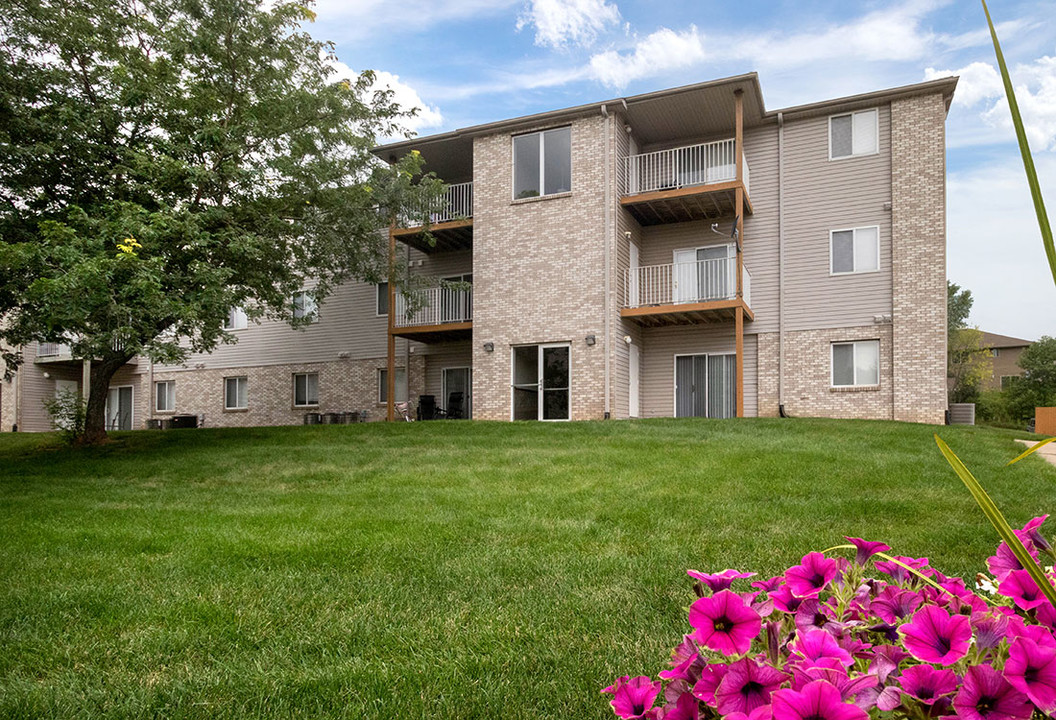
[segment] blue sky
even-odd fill
[[[980,3],[972,1],[910,0],[903,2],[715,1],[633,2],[629,0],[317,0],[317,19],[309,29],[316,37],[334,41],[341,63],[354,70],[374,69],[402,103],[423,108],[411,128],[422,135],[501,119],[757,70],[768,110],[957,74],[962,77],[948,119],[948,276],[973,292],[975,303],[970,321],[988,331],[1031,339],[1056,334],[1056,291],[1045,260]],[[1056,2],[993,2],[990,6],[1014,80],[1051,215],[1056,216],[1056,41]]]

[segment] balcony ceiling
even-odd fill
[[[472,219],[445,222],[432,225],[429,232],[433,235],[434,244],[429,243],[426,236],[420,228],[402,229],[397,229],[394,234],[397,240],[427,254],[471,249],[473,237],[473,223]]]
[[[398,147],[386,147],[376,148],[374,152],[383,160],[391,163],[412,150],[418,150],[425,160],[424,171],[434,173],[446,183],[458,183],[472,180],[473,142],[471,137],[458,135],[454,132],[402,142]]]
[[[762,123],[764,110],[757,80],[753,77],[742,77],[698,86],[690,89],[645,95],[627,99],[626,118],[639,145],[668,144],[684,139],[711,137],[731,137],[734,133],[735,109],[734,90],[744,89],[744,126],[749,127]]]

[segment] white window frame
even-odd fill
[[[463,418],[467,419],[471,418],[472,388],[472,366],[450,366],[441,369],[441,399],[443,403],[443,407],[446,409],[449,394],[447,376],[448,371],[461,370],[467,371],[468,383],[467,390],[463,400]]]
[[[244,311],[241,307],[234,307],[229,310],[227,318],[223,321],[223,331],[234,331],[247,329],[248,325],[248,319]]]
[[[154,409],[155,413],[162,414],[174,413],[176,405],[176,380],[163,380],[154,382]],[[163,409],[158,407],[159,403],[159,387],[163,385],[171,386],[171,398],[172,402],[170,407]]]
[[[392,300],[389,293],[389,282],[375,283],[375,317],[388,317],[388,309],[384,312],[379,312],[381,295],[381,290],[384,286],[384,290],[387,306]]]
[[[871,388],[880,387],[881,371],[881,362],[882,364],[880,340],[877,338],[851,341],[839,341],[830,343],[830,388],[838,389],[847,388]],[[857,361],[858,344],[875,344],[877,349],[877,381],[873,383],[859,383],[857,375],[858,366]],[[835,385],[835,347],[852,345],[852,369],[854,377],[852,385]]]
[[[867,157],[879,154],[879,115],[877,107],[870,109],[839,113],[829,116],[827,124],[829,156],[829,161],[835,161],[863,157]],[[874,150],[867,153],[853,153],[854,137],[854,116],[859,115],[868,114],[870,113],[874,114]],[[852,127],[852,153],[847,155],[833,156],[832,147],[832,122],[834,118],[851,117]]]
[[[398,365],[395,369],[395,403],[399,403],[408,402],[409,395],[406,368]],[[378,404],[387,404],[387,368],[377,368],[377,390]],[[403,373],[403,392],[404,398],[400,400],[400,392],[401,386],[400,382],[401,372]]]
[[[829,231],[829,262],[830,276],[837,276],[856,275],[874,273],[880,271],[880,255],[881,235],[879,225],[865,226],[833,229]],[[854,246],[858,241],[857,237],[860,230],[876,229],[876,268],[865,270],[860,270],[856,268],[850,271],[835,271],[833,267],[834,255],[833,251],[834,237],[836,233],[845,232],[852,232],[852,260],[855,254],[854,251]]]
[[[319,372],[302,372],[292,374],[292,401],[293,407],[299,408],[312,407],[319,407]],[[299,377],[305,377],[305,403],[301,404],[297,402],[297,381]],[[315,376],[316,388],[316,397],[314,402],[310,401],[308,389],[308,377]]]
[[[540,198],[560,196],[570,194],[573,190],[572,136],[572,125],[559,126],[547,128],[532,132],[511,135],[511,194],[514,201],[536,200]],[[567,129],[569,133],[569,190],[556,193],[545,193],[546,170],[545,165],[545,134],[556,130]],[[528,137],[534,135],[539,135],[539,195],[520,198],[516,196],[516,138]]]
[[[514,383],[515,361],[515,349],[521,347],[537,347],[537,407],[536,422],[571,422],[573,396],[573,351],[571,342],[552,342],[550,343],[527,343],[510,346],[510,420],[515,421],[515,402],[514,397],[516,388]],[[543,351],[550,348],[568,348],[568,415],[564,418],[543,418],[543,376],[544,372],[543,363]]]
[[[291,300],[292,304],[292,311],[294,319],[306,319],[310,323],[318,322],[319,316],[318,305],[313,294],[307,289],[303,289],[294,294]],[[297,306],[300,301],[300,307]]]
[[[136,413],[135,410],[135,385],[112,385],[108,387],[106,401],[104,407],[105,419],[109,425],[110,411],[109,397],[110,391],[115,390],[129,389],[131,398],[130,403],[130,429],[136,429],[135,420]]]
[[[244,410],[248,409],[248,376],[229,376],[223,378],[224,386],[224,411],[239,410]],[[228,395],[228,380],[236,380],[235,402],[237,403],[238,389],[239,380],[245,386],[246,403],[244,406],[230,405],[230,399]]]

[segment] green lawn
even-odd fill
[[[612,715],[598,691],[618,674],[656,673],[687,626],[683,611],[693,597],[684,568],[780,571],[809,551],[837,544],[845,534],[885,540],[902,554],[927,555],[947,573],[975,575],[997,539],[931,441],[934,428],[891,423],[790,420],[658,421],[557,424],[421,423],[123,434],[106,448],[79,452],[56,448],[54,437],[0,435],[0,718],[104,717],[604,718]],[[1002,469],[1018,451],[1012,430],[940,428],[939,432],[986,485],[1014,525],[1056,508],[1056,470],[1037,457]]]

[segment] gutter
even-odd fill
[[[612,219],[613,212],[611,164],[611,144],[613,140],[613,119],[604,103],[601,107],[601,113],[605,120],[605,138],[604,155],[605,177],[605,202],[604,267],[605,276],[604,291],[605,295],[604,308],[605,329],[604,336],[604,351],[605,355],[604,372],[604,419],[611,419],[611,386],[612,374],[611,367],[613,360],[611,352],[612,326],[612,252],[610,248],[613,240],[614,229]]]

